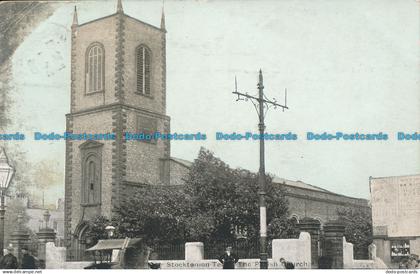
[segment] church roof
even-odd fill
[[[117,9],[115,13],[99,18],[86,22],[82,24],[78,24],[77,13],[76,5],[75,7],[73,17],[73,26],[78,26],[78,27],[82,26],[111,17],[118,15],[123,15],[123,16],[134,20],[149,27],[153,28],[160,31],[166,32],[165,27],[165,21],[164,12],[162,8],[161,28],[155,26],[142,21],[128,15],[124,13],[122,2],[122,0],[118,0],[117,3]]]
[[[337,194],[320,187],[305,183],[301,181],[294,181],[274,176],[273,179],[273,183],[281,184],[285,184],[286,186],[297,187],[305,189],[323,192],[331,194]],[[191,167],[193,163],[187,160],[182,159],[174,157],[171,157],[171,160],[180,164],[188,168],[190,168]]]
[[[193,163],[187,160],[182,159],[174,157],[169,158],[173,161],[185,166],[185,167],[189,168],[191,167]]]
[[[305,189],[319,191],[328,193],[332,194],[336,194],[332,192],[317,186],[312,185],[298,180],[299,181],[294,181],[282,178],[280,178],[276,176],[274,176],[273,181],[273,183],[286,184],[284,185],[295,187],[303,188]]]
[[[123,16],[127,18],[129,18],[135,21],[145,25],[152,28],[160,31],[164,31],[164,30],[158,27],[145,22],[133,17],[128,15],[124,13],[123,12]],[[120,13],[117,12],[106,16],[94,19],[95,20],[88,21],[78,25],[78,27],[84,26],[94,22],[95,22],[111,17],[116,16]]]

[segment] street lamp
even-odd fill
[[[111,239],[113,237],[115,229],[115,227],[111,225],[108,225],[105,229],[108,235],[108,238]]]
[[[5,209],[5,195],[11,181],[15,172],[14,168],[13,167],[9,165],[7,156],[5,152],[4,148],[1,148],[0,155],[0,188],[1,194],[0,217],[0,255],[3,256],[4,242],[4,229]]]

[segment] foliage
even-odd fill
[[[268,233],[271,237],[272,239],[293,238],[298,238],[300,232],[297,223],[295,219],[275,218],[274,218],[268,226]]]
[[[148,186],[143,189],[142,192],[121,207],[118,212],[118,234],[133,237],[140,237],[144,236],[149,242],[156,243],[161,243],[168,242],[172,243],[181,242],[183,238],[185,225],[183,217],[183,212],[185,208],[184,201],[184,196],[182,189],[167,187],[156,187]]]
[[[40,206],[45,192],[46,202],[53,203],[55,204],[57,191],[61,189],[61,184],[64,179],[64,174],[56,160],[43,160],[34,164],[29,162],[25,152],[20,145],[7,145],[5,148],[9,163],[15,170],[13,178],[6,194],[12,197],[25,198],[29,199],[31,206],[37,205]],[[54,193],[54,195],[50,196],[49,194]],[[0,148],[2,145],[0,141]]]
[[[31,170],[32,166],[27,159],[26,154],[19,145],[9,145],[5,147],[6,152],[10,165],[15,168],[15,173],[8,189],[7,194],[13,197],[29,197],[29,190],[28,186],[30,185],[32,181],[29,170]]]
[[[209,151],[202,148],[191,169],[185,185],[185,192],[189,198],[190,218],[197,221],[189,223],[188,240],[198,240],[206,242],[222,241],[227,242],[234,240],[238,231],[246,233],[247,239],[254,240],[258,238],[259,228],[259,216],[258,175],[242,169],[232,169]],[[267,222],[277,225],[281,223],[284,228],[289,227],[286,223],[288,206],[284,190],[281,185],[273,185],[271,176],[267,176],[266,202],[267,206]],[[286,230],[276,230],[272,229],[270,237],[277,237],[286,234]]]
[[[221,242],[225,243],[234,241],[240,232],[251,241],[257,240],[259,232],[259,212],[258,175],[242,169],[232,169],[208,150],[202,149],[193,164],[183,186],[145,186],[130,200],[119,208],[113,220],[100,219],[95,221],[98,225],[93,225],[92,233],[97,226],[103,229],[106,225],[113,224],[116,228],[116,237],[145,237],[152,244],[175,244],[187,241],[200,241],[210,244]],[[271,177],[267,175],[267,219],[270,237],[294,237],[296,233],[295,224],[287,220],[287,203],[283,186],[273,184]],[[102,231],[97,231],[98,235],[104,235]]]
[[[181,211],[184,207],[182,206],[183,200],[183,195],[181,189],[146,187],[143,188],[140,195],[133,198],[118,209],[116,214],[112,220],[102,216],[97,217],[89,222],[86,235],[94,245],[100,239],[106,239],[108,236],[105,227],[112,224],[116,228],[114,237],[118,238],[131,237],[144,237],[149,244],[166,243],[174,243],[183,241],[184,225]]]
[[[86,231],[86,238],[88,242],[88,247],[90,247],[96,244],[100,239],[104,239],[108,238],[107,232],[105,229],[105,227],[111,224],[109,220],[104,216],[98,216],[88,222],[88,227]]]
[[[49,199],[48,194],[52,192],[52,190],[60,189],[61,184],[64,180],[64,175],[59,165],[58,161],[46,159],[38,162],[33,166],[32,171],[33,184],[30,187],[32,191],[31,195],[33,200],[41,201],[42,206],[45,207],[44,202],[50,203],[53,202]]]
[[[338,209],[339,220],[345,224],[345,235],[347,242],[353,243],[354,249],[354,257],[357,259],[366,259],[368,256],[368,246],[373,242],[372,235],[372,230],[371,215],[370,211],[366,210]]]

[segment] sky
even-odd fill
[[[381,0],[359,0],[337,1],[324,0],[244,1],[172,1],[166,0],[164,4],[167,32],[167,113],[171,118],[171,131],[181,133],[207,133],[207,141],[172,141],[171,156],[194,161],[201,146],[206,147],[231,166],[257,171],[259,162],[258,141],[216,141],[215,132],[257,132],[258,117],[251,102],[237,101],[232,92],[236,75],[239,91],[257,94],[258,69],[262,68],[266,96],[283,103],[284,91],[287,87],[289,111],[270,110],[266,117],[266,131],[272,133],[297,133],[298,141],[266,141],[266,171],[279,177],[301,181],[349,196],[369,198],[369,176],[377,177],[420,174],[420,141],[396,141],[395,134],[400,131],[411,133],[420,131],[419,54],[419,14],[417,1]],[[70,29],[74,4],[78,9],[79,24],[116,12],[116,0],[61,3],[55,13],[36,28],[17,49],[13,57],[13,108],[14,126],[9,130],[25,132],[30,138],[35,131],[50,132],[65,132],[65,114],[69,112],[70,100]],[[36,142],[29,139],[20,144],[31,162],[55,161],[64,174],[65,142]],[[162,1],[135,1],[123,0],[124,13],[155,26],[160,26]],[[308,141],[305,134],[310,131],[320,133],[341,131],[347,133],[387,133],[391,138],[387,141]],[[63,197],[64,181],[62,189],[53,189],[50,198]]]

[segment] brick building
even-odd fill
[[[110,134],[116,137],[102,140],[66,140],[65,199],[65,238],[68,259],[77,260],[83,259],[86,242],[85,232],[87,227],[87,221],[98,215],[110,217],[114,209],[145,184],[182,184],[182,179],[189,170],[190,162],[170,157],[170,140],[155,140],[127,141],[123,138],[125,132],[170,132],[170,119],[166,114],[166,39],[165,18],[162,11],[161,26],[156,27],[124,14],[122,3],[118,0],[116,13],[92,21],[79,24],[76,9],[71,28],[71,101],[70,112],[66,117],[66,131],[75,134]],[[293,215],[298,219],[307,216],[316,216],[323,222],[336,217],[336,207],[356,206],[367,207],[367,201],[342,196],[299,182],[281,180],[289,189]]]
[[[389,267],[398,268],[400,263],[407,259],[412,254],[420,255],[420,175],[408,175],[406,176],[396,176],[388,177],[370,178],[370,185],[372,209],[373,241],[377,247],[377,254]]]
[[[309,217],[318,220],[322,225],[330,221],[338,219],[338,210],[347,208],[366,211],[370,211],[370,206],[368,200],[358,198],[350,197],[332,192],[322,188],[299,181],[294,181],[282,178],[274,177],[272,183],[281,184],[284,186],[289,204],[289,214],[291,218],[295,218],[297,222],[305,217]],[[179,179],[186,176],[192,163],[188,161],[172,157],[171,158],[171,162],[176,163],[171,171],[176,169],[176,173],[170,175],[175,175],[173,179],[173,183],[178,183]]]

